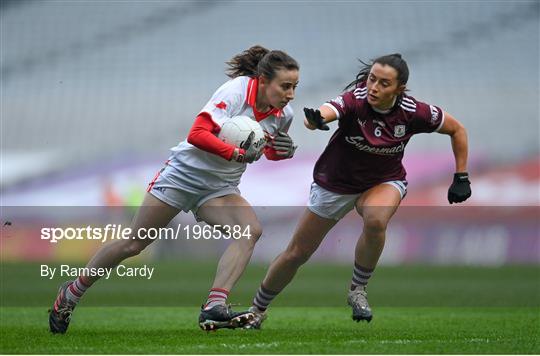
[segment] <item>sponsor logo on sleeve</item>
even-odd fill
[[[332,101],[338,105],[343,109],[345,104],[344,103],[343,97],[341,96],[337,96],[336,98],[332,100]]]
[[[432,122],[436,122],[438,119],[439,115],[439,111],[435,106],[431,105],[430,106],[431,116],[431,120]]]

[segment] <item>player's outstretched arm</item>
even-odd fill
[[[322,106],[317,110],[308,108],[304,108],[305,115],[304,124],[308,129],[313,130],[318,129],[327,131],[329,128],[327,124],[337,119],[337,116],[335,112],[326,106]]]
[[[451,115],[445,112],[443,126],[439,129],[438,133],[449,135],[451,138],[452,149],[454,154],[456,169],[453,180],[448,192],[448,200],[450,204],[463,202],[471,196],[471,191],[469,177],[467,170],[468,148],[468,141],[466,129],[460,122]]]

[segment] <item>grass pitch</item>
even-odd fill
[[[151,281],[133,280],[100,281],[88,294],[75,311],[68,333],[64,335],[52,335],[48,332],[47,313],[61,280],[50,281],[39,279],[27,283],[36,273],[37,265],[2,265],[2,294],[0,353],[95,354],[173,354],[307,354],[312,353],[333,354],[392,353],[501,354],[540,354],[540,290],[538,266],[487,268],[414,266],[380,267],[370,284],[369,295],[375,316],[371,323],[356,323],[351,320],[350,309],[345,303],[346,289],[351,273],[349,266],[307,264],[284,293],[276,299],[262,330],[223,330],[207,333],[200,330],[197,325],[199,306],[204,299],[213,274],[214,264],[183,263],[162,263],[156,266],[156,276]],[[251,266],[231,296],[231,302],[241,302],[246,308],[265,271],[265,266]],[[182,274],[177,270],[185,268],[192,274]]]
[[[272,311],[262,330],[222,330],[208,333],[198,330],[196,322],[198,308],[178,307],[90,307],[77,310],[69,332],[64,335],[50,335],[46,327],[46,314],[43,308],[17,308],[4,309],[5,323],[2,328],[2,353],[94,354],[99,353],[160,354],[164,353],[211,354],[316,353],[342,354],[381,353],[439,353],[478,354],[487,353],[522,354],[539,352],[538,337],[539,316],[537,308],[405,308],[387,307],[375,308],[375,316],[371,324],[352,322],[348,308],[312,308],[278,307]]]

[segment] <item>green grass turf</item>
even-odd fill
[[[50,335],[46,327],[46,312],[41,308],[10,307],[2,310],[1,353],[29,353],[68,354],[99,353],[160,354],[164,353],[211,354],[235,354],[288,353],[293,354],[328,353],[333,354],[394,353],[507,354],[540,353],[538,337],[539,308],[397,308],[387,307],[375,308],[375,318],[370,324],[353,322],[350,318],[349,311],[346,307],[316,308],[275,307],[261,331],[245,330],[221,330],[209,333],[199,330],[196,324],[197,308],[173,307],[88,307],[77,310],[69,332],[64,335]]]
[[[525,306],[540,307],[540,266],[465,267],[461,266],[415,266],[404,265],[392,267],[379,266],[370,281],[369,291],[370,301],[379,306],[393,306],[446,307],[450,306],[481,307],[502,306],[506,307]],[[84,306],[198,306],[204,301],[215,274],[216,262],[179,261],[175,262],[140,262],[156,267],[152,279],[112,277],[108,280],[100,280],[84,298]],[[275,306],[343,306],[346,292],[352,275],[352,267],[348,265],[332,265],[311,262],[302,267],[292,282],[275,301]],[[56,295],[58,286],[69,277],[56,277],[52,280],[40,277],[39,264],[24,264],[2,263],[0,271],[0,306],[35,306],[48,307]],[[230,295],[230,302],[249,305],[266,272],[267,265],[251,265],[248,268]],[[49,264],[56,267],[60,264]]]
[[[311,263],[304,266],[291,284],[273,303],[270,316],[262,331],[223,330],[213,333],[202,332],[197,325],[198,308],[204,300],[214,274],[215,263],[175,262],[147,263],[157,267],[151,280],[126,278],[100,281],[90,290],[76,310],[70,330],[67,335],[49,335],[46,310],[51,306],[58,286],[65,278],[46,279],[39,277],[39,264],[1,264],[0,353],[157,353],[211,354],[216,353],[327,353],[340,354],[377,353],[458,353],[471,354],[540,353],[540,266],[464,267],[402,266],[378,268],[369,286],[369,297],[375,316],[370,324],[353,322],[345,302],[346,291],[351,275],[351,267]],[[231,295],[230,301],[244,304],[237,309],[247,308],[267,266],[251,265]]]

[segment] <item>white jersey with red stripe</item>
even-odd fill
[[[171,149],[172,153],[168,164],[176,169],[169,171],[168,178],[177,186],[185,190],[196,192],[217,189],[228,186],[235,186],[239,184],[242,175],[246,168],[246,164],[233,161],[228,161],[215,154],[207,152],[196,147],[184,140],[175,147]],[[276,136],[279,131],[287,132],[293,119],[293,111],[289,104],[280,110],[274,109],[264,113],[258,112],[255,108],[258,85],[258,79],[245,76],[240,76],[225,83],[215,92],[199,114],[208,114],[214,123],[220,127],[230,118],[241,115],[245,115],[259,122],[264,132],[271,137]]]

